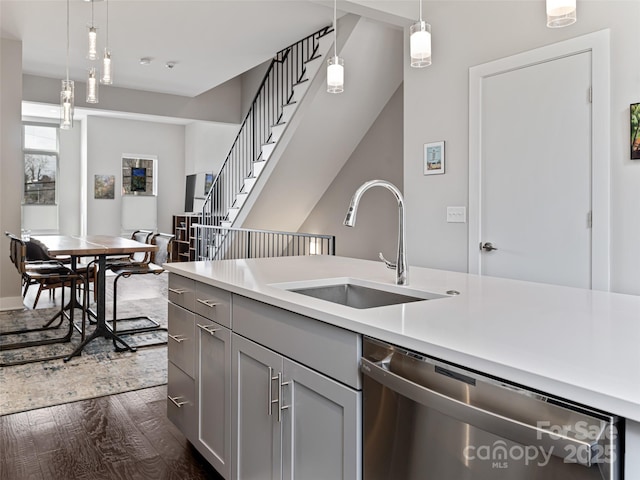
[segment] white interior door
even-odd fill
[[[573,52],[543,56],[534,62],[529,55],[480,78],[477,99],[478,108],[470,126],[470,131],[478,130],[475,142],[470,141],[470,217],[469,248],[470,272],[489,275],[585,288],[591,288],[594,276],[592,223],[593,201],[593,115],[591,99],[593,54],[589,48]],[[471,165],[476,157],[476,166]]]

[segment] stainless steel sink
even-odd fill
[[[292,292],[308,296],[357,309],[364,309],[415,302],[448,297],[443,295],[395,286],[379,285],[372,282],[367,282],[354,279],[336,279],[326,284],[314,284],[310,281],[311,285],[293,284],[282,284],[278,286]]]

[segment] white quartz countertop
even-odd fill
[[[522,385],[640,422],[640,297],[549,285],[416,267],[410,267],[408,287],[395,286],[395,272],[378,262],[331,256],[308,256],[165,264],[166,270],[254,299]],[[361,279],[384,284],[392,288],[426,291],[441,294],[454,289],[461,294],[439,299],[367,309],[356,309],[287,291],[276,284],[337,278]]]

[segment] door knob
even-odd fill
[[[480,244],[480,248],[483,250],[488,251],[497,250],[497,248],[493,246],[491,242],[485,242],[484,244],[482,243]]]

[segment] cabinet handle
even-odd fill
[[[170,288],[169,286],[168,290],[173,293],[180,295],[181,295],[187,292],[187,290],[186,289],[182,289]]]
[[[198,327],[213,336],[214,336],[216,331],[218,331],[222,328],[217,328],[213,326],[207,325],[197,324]]]
[[[167,397],[176,407],[180,408],[184,405],[190,403],[186,400],[181,401],[179,400],[183,397],[178,396],[176,397],[172,397],[168,395]]]
[[[291,384],[291,381],[283,382],[282,379],[283,377],[281,372],[279,372],[277,377],[279,386],[278,393],[278,400],[277,398],[278,406],[278,421],[280,424],[282,417],[282,411],[288,409],[289,409],[289,405],[283,407],[282,400],[283,394],[282,390],[284,386],[287,386]]]
[[[182,335],[174,335],[168,334],[168,337],[178,343],[181,343],[183,342],[188,338]]]
[[[272,406],[275,404],[280,405],[280,401],[279,394],[277,399],[274,400],[272,396],[272,382],[279,379],[282,373],[278,373],[278,375],[273,376],[273,371],[272,367],[268,367],[269,369],[269,376],[270,378],[268,391],[269,401],[269,408],[268,415],[271,416],[272,414]]]
[[[212,308],[218,305],[219,303],[212,300],[201,299],[197,298],[196,301],[210,308]]]

